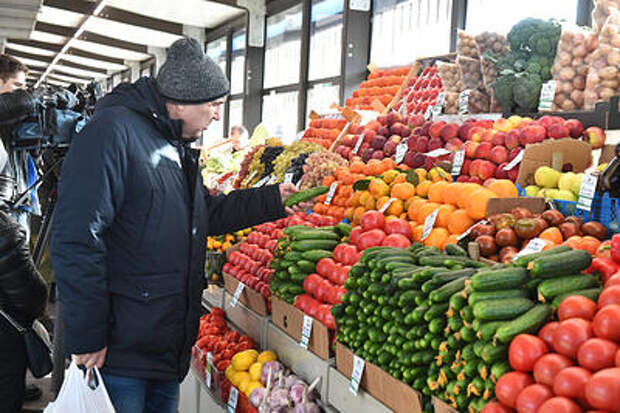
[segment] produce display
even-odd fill
[[[347,166],[348,162],[342,157],[339,154],[331,152],[317,152],[309,155],[305,162],[303,169],[303,175],[301,182],[300,189],[309,189],[321,185],[324,178],[330,175],[333,175],[336,169],[341,166]]]
[[[316,119],[311,121],[309,126],[305,131],[303,136],[300,142],[307,142],[316,144],[328,149],[339,135],[347,123],[346,119],[341,118],[339,119]]]
[[[439,73],[439,69],[435,66],[430,66],[425,68],[419,76],[414,76],[407,87],[404,91],[403,96],[399,103],[395,106],[395,110],[405,114],[425,114],[428,108],[433,106],[437,103],[437,99],[440,93],[444,90],[443,87],[442,79]],[[405,108],[401,107],[405,104]]]

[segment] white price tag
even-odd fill
[[[528,243],[526,247],[514,256],[513,261],[517,258],[542,251],[545,246],[547,245],[547,241],[539,238],[532,238]]]
[[[466,150],[462,149],[456,152],[453,159],[452,166],[451,174],[452,176],[456,176],[460,175],[463,163],[464,163],[465,155],[465,151]]]
[[[469,109],[468,104],[470,94],[470,90],[466,90],[462,92],[461,92],[458,97],[458,111],[459,115],[467,114]]]
[[[205,371],[205,380],[207,388],[211,388],[212,378],[212,374],[211,376],[212,370],[213,356],[211,352],[207,352],[207,359]]]
[[[425,220],[423,234],[421,239],[422,241],[426,239],[430,234],[434,226],[438,213],[438,209],[435,209],[431,214],[427,216]]]
[[[303,322],[302,333],[300,342],[300,346],[306,349],[308,348],[309,341],[312,329],[313,322],[313,318],[309,316],[304,314],[304,318]]]
[[[461,233],[457,238],[459,241],[468,236],[469,234],[476,226],[486,224],[487,222],[486,220],[482,220],[468,228],[465,232]]]
[[[542,84],[540,95],[538,111],[547,111],[551,110],[555,95],[557,85],[554,79]]]
[[[338,182],[335,182],[330,185],[329,191],[326,198],[324,202],[325,205],[330,205],[332,200],[334,196],[338,186]]]
[[[355,154],[357,154],[364,140],[364,137],[365,135],[363,131],[359,136],[355,146],[352,152]]]
[[[271,178],[270,176],[265,176],[257,182],[256,183],[254,186],[254,188],[258,188],[263,186],[269,182]]]
[[[449,154],[452,152],[444,148],[439,148],[426,153],[425,155],[429,157],[434,158]]]
[[[522,161],[524,154],[524,150],[521,150],[518,155],[503,168],[505,171],[511,170]]]
[[[284,178],[284,183],[293,183],[294,173],[290,172],[286,172]]]
[[[232,299],[231,302],[231,307],[235,307],[237,305],[241,295],[245,287],[245,285],[243,283],[239,282]]]
[[[597,176],[587,174],[583,176],[577,203],[577,208],[583,210],[590,211],[591,209],[596,189],[598,178]]]
[[[370,0],[350,0],[349,3],[349,8],[352,10],[365,11],[369,11],[371,2]]]
[[[426,110],[424,116],[425,120],[427,120],[431,119],[432,115],[433,107],[429,105]]]
[[[379,211],[383,213],[385,213],[385,212],[389,207],[396,199],[397,198],[389,198],[382,206]]]
[[[402,163],[403,160],[407,152],[408,148],[407,144],[407,140],[404,140],[396,146],[395,158],[395,162],[398,164]]]
[[[275,175],[271,175],[271,178],[269,180],[269,184],[275,184],[277,181],[277,176]]]
[[[437,99],[436,103],[433,107],[432,112],[433,116],[437,116],[442,113],[443,106],[445,99],[445,94],[444,92],[440,92],[437,97]]]
[[[365,363],[364,359],[361,358],[356,355],[354,355],[353,365],[353,369],[350,384],[349,389],[353,394],[357,395],[364,369]]]
[[[229,397],[227,404],[227,413],[235,413],[238,401],[238,391],[236,387],[232,386],[231,387]]]
[[[257,171],[253,171],[244,181],[246,184],[250,182],[251,182],[251,181],[257,173]]]

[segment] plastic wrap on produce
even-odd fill
[[[478,52],[481,57],[485,54],[491,54],[495,56],[501,56],[509,52],[510,48],[505,35],[493,32],[485,31],[475,36],[475,40],[478,47]]]
[[[443,87],[446,92],[459,92],[462,88],[462,83],[460,77],[459,68],[457,64],[451,63],[437,62],[440,77],[441,77]]]
[[[459,92],[451,91],[447,91],[449,92],[445,92],[445,99],[443,109],[443,114],[458,114],[458,102]]]
[[[465,32],[466,31],[458,30],[457,51],[458,56],[464,56],[476,59],[480,57],[478,46],[476,40],[474,36]]]
[[[619,72],[620,60],[620,11],[614,10],[609,16],[602,28],[599,37],[599,45],[589,58],[590,66],[586,80],[584,99],[584,105],[585,109],[593,109],[596,103],[600,101],[607,101],[613,96],[618,94],[620,89],[620,76]]]
[[[491,98],[487,93],[477,89],[471,89],[460,93],[458,92],[445,92],[445,100],[443,110],[444,114],[459,114],[460,104],[459,97],[461,93],[469,95],[462,101],[466,103],[463,108],[465,112],[471,114],[486,113],[490,111],[491,105],[490,106]]]
[[[593,0],[594,4],[594,8],[592,14],[592,26],[597,34],[600,33],[601,30],[609,16],[611,15],[614,8],[620,11],[620,0]]]
[[[473,58],[459,55],[457,58],[457,63],[459,67],[459,71],[462,83],[465,89],[476,89],[483,88],[483,83],[482,76],[480,58]]]
[[[556,83],[556,91],[553,106],[553,110],[559,110],[570,111],[583,109],[584,105],[584,93],[588,71],[591,55],[597,47],[598,39],[596,35],[590,31],[580,27],[569,25],[562,26],[562,33],[559,41],[555,58],[551,71],[552,76]]]

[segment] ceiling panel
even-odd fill
[[[28,66],[47,67],[48,65],[48,63],[47,62],[39,61],[32,59],[19,57],[18,59],[23,63]]]
[[[57,35],[44,32],[36,31],[32,31],[29,38],[33,40],[62,45],[67,41],[67,37]]]
[[[72,62],[89,66],[97,67],[102,68],[108,70],[112,70],[116,71],[128,69],[126,65],[120,65],[112,63],[99,60],[96,60],[79,56],[76,56],[68,54],[63,54],[61,58]]]
[[[85,25],[85,30],[95,33],[110,37],[119,38],[135,43],[159,47],[169,47],[173,42],[182,36],[174,35],[158,31],[116,22],[96,17],[89,19]],[[122,36],[118,35],[122,32]]]
[[[54,78],[65,81],[73,83],[82,83],[82,84],[86,83],[90,83],[90,81],[89,80],[72,77],[55,73],[51,73],[48,75]]]
[[[76,28],[82,21],[86,17],[82,14],[60,9],[46,6],[42,6],[38,15],[37,20],[42,22]]]
[[[101,73],[88,71],[86,70],[71,67],[59,64],[56,64],[54,68],[66,73],[93,78],[103,78],[108,77]]]
[[[75,39],[71,44],[71,46],[82,50],[113,57],[120,58],[126,60],[135,60],[140,61],[149,58],[149,54],[138,53],[124,49],[103,45],[96,43]]]
[[[6,44],[6,46],[12,49],[17,50],[28,53],[44,56],[54,56],[56,53],[52,51],[39,48],[22,45],[16,44],[9,41]]]

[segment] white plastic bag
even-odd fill
[[[80,413],[116,413],[112,404],[99,371],[96,367],[87,371],[85,376],[73,361],[65,373],[65,378],[58,395],[55,401],[50,403],[43,412],[46,413],[61,413],[65,412]],[[94,377],[97,383],[96,387],[92,388],[88,384]]]

